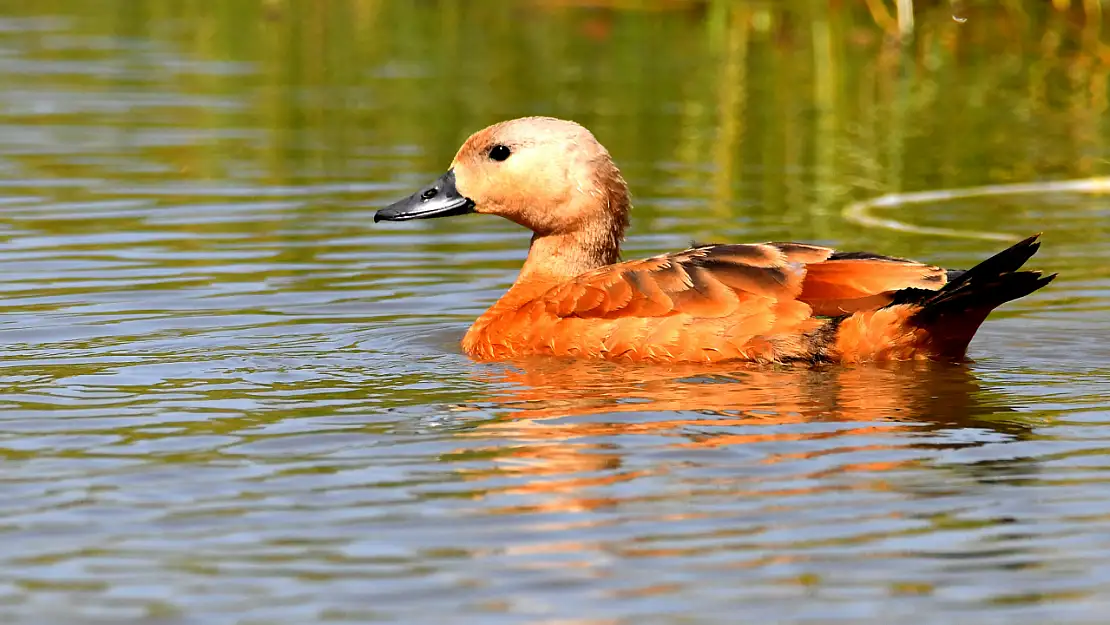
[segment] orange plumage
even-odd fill
[[[571,122],[549,118],[524,118],[485,128],[464,142],[448,173],[427,188],[378,212],[374,220],[404,220],[475,212],[501,215],[535,232],[527,260],[512,288],[471,326],[462,343],[465,353],[480,359],[502,359],[535,354],[659,362],[784,361],[836,362],[962,358],[975,331],[994,307],[1031,293],[1054,278],[1019,269],[1039,247],[1034,235],[965,272],[953,272],[909,260],[864,253],[842,253],[826,247],[794,243],[728,244],[708,245],[643,260],[616,262],[631,206],[625,182],[607,152],[585,128]]]

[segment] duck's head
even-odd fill
[[[630,206],[626,184],[607,151],[586,128],[574,122],[544,117],[528,117],[495,124],[470,136],[461,147],[446,174],[412,195],[378,211],[373,220],[399,221],[451,216],[474,212],[501,216],[528,228],[539,236],[570,234],[587,231],[603,233],[617,245],[627,225]]]

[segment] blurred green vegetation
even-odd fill
[[[683,213],[696,236],[709,232],[722,220],[773,219],[783,237],[829,239],[853,236],[836,211],[848,201],[885,192],[1106,174],[1107,91],[1110,57],[1099,0],[916,2],[913,39],[898,38],[898,13],[893,0],[823,1],[542,0],[502,2],[344,0],[106,1],[28,0],[4,3],[8,18],[59,16],[80,32],[163,47],[179,58],[207,64],[203,70],[169,72],[141,88],[173,94],[231,98],[235,107],[184,106],[172,119],[144,120],[142,113],[108,122],[118,126],[171,126],[181,129],[261,129],[266,140],[242,145],[214,139],[171,149],[149,148],[150,158],[167,163],[175,180],[230,180],[256,174],[266,184],[298,184],[322,181],[412,182],[443,169],[466,134],[494,121],[530,113],[570,117],[588,125],[613,152],[633,186],[640,231],[652,231],[654,218]],[[134,75],[65,78],[103,92],[136,88]],[[57,52],[33,32],[24,43],[36,58],[52,59],[62,54],[96,57],[98,50]],[[968,228],[995,229],[996,211],[965,214]],[[44,175],[89,174],[68,168],[38,171]],[[44,78],[30,73],[16,78],[32,84]],[[212,71],[222,63],[236,71]]]

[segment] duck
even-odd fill
[[[656,363],[849,363],[916,360],[965,361],[970,340],[993,309],[1044,287],[1057,276],[1019,269],[1038,251],[1040,234],[1032,235],[967,270],[953,270],[899,257],[792,242],[732,243],[709,244],[637,260],[621,261],[621,244],[630,222],[630,189],[610,154],[588,129],[572,121],[548,117],[526,117],[497,123],[476,132],[463,143],[445,174],[424,188],[375,212],[374,222],[441,218],[477,213],[503,217],[533,232],[528,254],[513,285],[472,324],[460,342],[464,353],[481,362],[541,356]]]

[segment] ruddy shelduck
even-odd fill
[[[1037,234],[964,271],[945,269],[905,259],[799,243],[711,244],[640,260],[620,262],[620,245],[629,222],[631,203],[627,185],[608,152],[587,129],[574,122],[544,117],[528,117],[496,124],[471,135],[461,147],[446,174],[413,195],[376,212],[375,221],[399,221],[478,213],[499,215],[533,231],[528,256],[513,286],[469,328],[462,341],[463,350],[476,359],[491,360],[536,355],[600,358],[621,361],[700,362],[736,361],[838,363],[890,360],[961,360],[976,330],[995,307],[1039,290],[1056,276],[1018,270],[1038,249]]]

